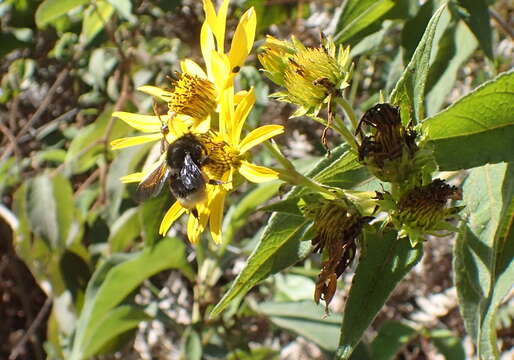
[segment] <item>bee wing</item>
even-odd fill
[[[136,201],[141,202],[153,197],[157,196],[161,191],[165,183],[168,179],[170,175],[170,171],[165,161],[162,161],[160,165],[155,169],[148,174],[146,176],[139,184],[136,190]]]
[[[205,180],[203,174],[201,170],[198,166],[192,159],[189,154],[186,154],[183,167],[180,170],[180,177],[186,189],[191,190],[197,189],[205,185]]]

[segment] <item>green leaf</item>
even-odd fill
[[[140,322],[151,319],[151,317],[142,309],[133,305],[121,305],[111,310],[105,314],[104,318],[102,318],[87,345],[84,354],[84,358],[88,358],[97,354],[111,341],[124,333],[137,327]]]
[[[503,163],[472,169],[463,186],[463,201],[466,205],[465,214],[467,221],[463,223],[462,230],[457,239],[454,250],[454,274],[461,311],[467,331],[477,346],[478,357],[482,359],[497,359],[498,355],[495,327],[496,312],[502,300],[512,287],[514,280],[514,165]]]
[[[339,328],[342,318],[340,314],[332,314],[326,317],[323,306],[318,305],[311,301],[303,301],[301,302],[266,302],[255,305],[255,310],[269,317],[272,322],[277,326],[294,332],[314,342],[324,349],[330,351],[335,351],[337,348],[337,340]]]
[[[172,199],[170,199],[169,191],[168,191],[155,198],[146,201],[140,205],[138,219],[144,240],[145,246],[153,246],[156,241],[162,237],[158,232],[160,224],[165,213],[172,205]],[[160,216],[156,216],[156,214],[160,214]]]
[[[45,0],[39,6],[35,14],[35,18],[37,26],[41,28],[61,16],[67,13],[71,10],[78,6],[86,4],[90,1],[87,0]]]
[[[493,80],[484,84],[465,96],[443,111],[423,122],[422,128],[429,141],[434,146],[435,156],[441,170],[445,171],[463,169],[479,166],[488,163],[495,163],[503,161],[514,161],[514,153],[511,148],[514,141],[514,71],[501,74]]]
[[[157,273],[166,269],[180,269],[189,268],[185,252],[186,248],[181,240],[174,238],[165,238],[152,248],[147,248],[141,252],[124,255],[113,255],[98,267],[89,282],[86,292],[84,305],[78,323],[70,358],[72,360],[80,360],[86,357],[86,354],[92,355],[88,349],[93,346],[92,341],[95,337],[95,333],[102,327],[102,322],[110,312],[137,288],[144,280]]]
[[[478,40],[482,49],[489,58],[493,59],[492,33],[488,5],[486,0],[457,0],[458,6],[459,4],[463,11],[457,11],[457,13],[467,24]]]
[[[256,208],[265,202],[277,193],[281,184],[278,181],[261,184],[248,193],[235,204],[235,206],[231,207],[225,216],[223,226],[223,240],[224,244],[230,244],[237,230],[247,223],[248,219],[248,216],[254,212]]]
[[[212,311],[210,316],[215,317],[233,300],[239,295],[243,295],[258,283],[271,274],[275,273],[293,264],[306,255],[310,248],[310,244],[302,241],[310,226],[310,222],[302,217],[280,213],[274,213],[271,217],[258,244],[249,258],[244,268],[239,274],[228,291]],[[347,145],[334,149],[331,158],[322,160],[306,175],[321,183],[334,186],[344,184],[346,188],[350,188],[362,180],[361,176],[355,176],[355,171],[362,166],[357,162],[356,155],[348,151]],[[305,188],[294,188],[287,197],[294,197],[305,192]]]
[[[442,355],[447,359],[456,360],[466,360],[466,355],[461,339],[450,331],[445,329],[437,329],[430,331],[429,336],[431,341]]]
[[[59,173],[53,176],[44,174],[34,178],[29,184],[27,198],[28,203],[27,207],[31,231],[44,240],[52,250],[59,252],[64,250],[67,245],[71,243],[78,230],[78,224],[75,220],[75,207],[71,185],[67,179]]]
[[[98,0],[85,11],[81,37],[83,42],[87,43],[91,42],[95,37],[105,26],[110,20],[114,12],[114,7],[107,2],[102,0]]]
[[[409,343],[413,337],[417,335],[416,330],[411,327],[396,321],[388,321],[382,325],[376,336],[371,344],[371,348],[372,358],[375,360],[385,360],[394,359],[396,355],[402,347]]]
[[[355,274],[346,304],[341,330],[340,342],[337,354],[342,359],[348,359],[365,331],[382,307],[395,287],[411,269],[418,263],[422,256],[423,250],[421,243],[413,249],[407,239],[397,239],[396,232],[388,232],[383,234],[370,234],[363,243],[362,253]]]
[[[447,29],[438,43],[438,52],[432,65],[429,72],[426,88],[427,95],[426,97],[427,115],[431,116],[440,110],[449,93],[453,89],[458,73],[463,65],[469,58],[475,50],[477,46],[477,42],[467,27],[462,21],[450,25]]]
[[[390,96],[390,102],[401,107],[402,122],[408,123],[411,119],[415,125],[420,122],[424,117],[424,108],[425,86],[427,79],[430,63],[430,59],[434,38],[439,20],[442,14],[446,9],[446,3],[436,11],[429,22],[421,40],[418,45],[414,54],[393,91]]]
[[[110,232],[108,240],[112,253],[126,251],[132,244],[134,239],[139,236],[141,229],[138,219],[138,208],[130,208],[123,213],[112,225],[110,228]]]
[[[110,165],[107,177],[107,183],[106,187],[107,193],[107,198],[109,205],[105,210],[104,216],[109,224],[112,224],[120,215],[119,210],[127,187],[133,186],[135,188],[134,184],[123,184],[120,179],[121,177],[134,172],[143,158],[147,153],[152,144],[148,143],[115,151],[116,157]]]
[[[86,171],[92,168],[96,163],[100,155],[107,150],[108,143],[112,140],[126,134],[131,128],[126,124],[121,121],[113,120],[114,122],[106,144],[102,141],[109,124],[111,120],[112,108],[108,105],[105,109],[93,123],[80,130],[77,136],[74,137],[69,147],[65,161],[65,170],[72,174],[78,174]]]
[[[200,336],[197,332],[189,328],[190,330],[186,336],[185,347],[185,351],[186,359],[195,360],[202,360],[202,344]]]
[[[275,273],[293,264],[306,255],[310,248],[310,244],[301,241],[309,227],[309,222],[302,217],[279,214],[273,214],[269,221],[269,225],[266,227],[259,243],[250,256],[244,268],[237,277],[229,290],[223,297],[211,312],[210,316],[215,317],[233,300],[238,296],[246,293],[254,286],[271,274]]]
[[[348,0],[345,3],[337,24],[334,37],[334,41],[337,43],[343,43],[347,41],[352,37],[372,24],[394,7],[396,1],[390,0]]]

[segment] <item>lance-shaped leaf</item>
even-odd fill
[[[115,327],[112,322],[119,322],[119,327],[130,327],[135,321],[127,321],[123,307],[117,307],[123,300],[147,278],[163,270],[172,268],[179,269],[190,274],[191,270],[185,256],[185,244],[177,238],[166,238],[157,243],[154,247],[148,248],[138,253],[128,254],[115,254],[98,267],[89,282],[86,292],[84,305],[78,321],[70,358],[72,360],[80,360],[92,355],[90,348],[100,349],[103,345],[96,335],[108,321],[110,327]],[[136,320],[142,319],[143,315],[128,308],[127,316],[134,315]]]
[[[364,247],[356,271],[345,308],[341,331],[340,343],[337,353],[339,359],[348,359],[360,340],[363,334],[382,307],[395,287],[421,258],[423,253],[422,243],[413,249],[407,239],[397,239],[396,232],[388,232],[383,234],[370,234],[364,243]]]
[[[301,302],[267,302],[255,305],[256,311],[268,317],[277,326],[294,332],[314,342],[324,349],[330,351],[335,351],[337,347],[337,336],[341,319],[340,314],[332,314],[329,316],[324,316],[324,309],[312,301],[303,301]]]
[[[344,3],[342,11],[337,24],[334,39],[337,43],[343,43],[361,31],[365,29],[379,19],[391,9],[395,6],[395,1],[391,0],[349,0]]]
[[[499,358],[495,330],[496,312],[503,298],[512,288],[514,281],[514,165],[502,163],[494,165],[488,165],[471,170],[470,174],[463,186],[466,219],[461,233],[456,242],[454,252],[454,274],[461,310],[467,331],[477,345],[478,359],[492,359]]]
[[[430,58],[433,46],[433,42],[439,20],[442,14],[446,9],[446,3],[436,11],[429,22],[421,40],[415,51],[413,56],[391,94],[390,98],[390,102],[401,107],[402,122],[407,123],[412,118],[414,124],[419,123],[424,117],[424,103],[425,89],[430,63]]]
[[[434,147],[435,156],[441,170],[445,171],[463,169],[480,166],[489,163],[496,163],[504,161],[514,161],[514,153],[513,149],[514,139],[514,70],[500,75],[494,79],[484,84],[462,98],[446,109],[425,121],[422,126],[423,130],[429,141]]]

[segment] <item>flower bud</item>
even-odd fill
[[[258,56],[267,76],[278,85],[285,87],[286,91],[275,94],[279,99],[299,105],[304,113],[310,112],[316,115],[329,95],[341,96],[341,91],[348,86],[351,75],[351,67],[349,55],[350,47],[336,49],[335,43],[324,38],[322,46],[314,48],[307,48],[293,37],[290,41],[281,41],[269,36],[262,48],[262,52]]]

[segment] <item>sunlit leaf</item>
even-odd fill
[[[36,12],[35,17],[36,22],[37,26],[41,28],[61,16],[67,13],[74,8],[88,3],[88,0],[44,0],[39,6]]]
[[[500,75],[496,78],[484,84],[459,100],[446,109],[425,121],[422,126],[425,134],[434,147],[436,159],[441,170],[453,170],[470,168],[489,163],[514,160],[514,152],[511,147],[514,142],[514,70]]]
[[[368,27],[395,6],[395,1],[391,0],[348,0],[343,4],[343,8],[336,27],[334,38],[335,43],[344,43],[353,36]]]
[[[89,349],[106,316],[114,309],[135,289],[147,278],[163,270],[172,268],[177,269],[190,269],[185,254],[185,245],[181,240],[174,238],[166,238],[157,243],[154,247],[148,248],[138,253],[113,255],[98,267],[90,280],[86,291],[85,302],[78,322],[70,359],[75,360],[80,360],[89,355],[93,355]]]
[[[340,324],[342,319],[341,315],[337,314],[332,314],[325,316],[323,307],[316,304],[312,301],[303,301],[299,302],[266,302],[256,305],[256,310],[261,313],[269,317],[272,322],[277,326],[289,330],[310,340],[317,344],[326,350],[334,352],[337,348],[337,342]]]
[[[442,14],[446,9],[446,4],[440,7],[433,15],[409,63],[405,69],[402,76],[399,80],[390,96],[390,103],[401,106],[401,112],[402,122],[408,123],[411,119],[415,125],[420,122],[424,117],[425,86],[427,79],[430,63],[430,58],[433,46],[433,42],[439,20]]]
[[[397,239],[396,232],[387,232],[382,234],[369,234],[365,241],[349,294],[346,304],[341,330],[341,334],[339,346],[337,353],[341,359],[348,359],[360,340],[363,334],[385,303],[395,287],[421,258],[423,253],[422,243],[413,249],[407,239]]]
[[[496,339],[496,312],[502,300],[511,289],[514,281],[514,166],[502,163],[472,169],[463,186],[463,202],[466,206],[462,228],[455,245],[454,254],[454,277],[458,293],[460,308],[467,331],[477,346],[478,357],[484,359],[493,359],[499,356],[498,343]]]

